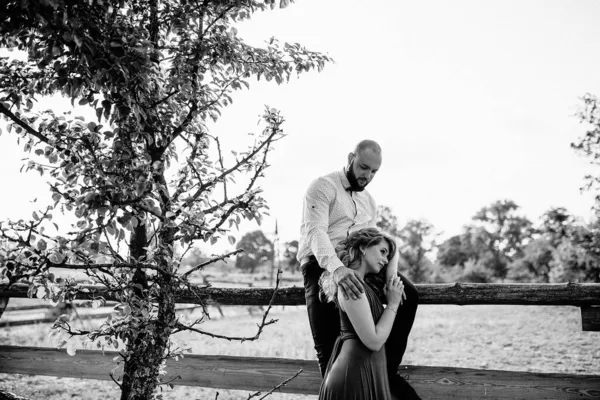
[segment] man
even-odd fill
[[[376,226],[377,210],[375,201],[365,188],[372,180],[382,164],[382,149],[374,140],[362,140],[348,156],[348,164],[343,170],[334,172],[319,178],[311,183],[306,193],[304,201],[298,255],[304,279],[306,302],[309,320],[321,373],[323,377],[340,329],[339,312],[333,303],[321,302],[319,298],[319,278],[325,270],[330,271],[346,298],[351,297],[356,300],[363,291],[362,284],[352,269],[346,268],[336,255],[335,246],[351,232],[363,228]],[[399,274],[404,285],[406,299],[398,311],[392,331],[386,344],[386,353],[391,386],[394,391],[402,393],[405,398],[420,399],[414,391],[397,373],[414,320],[418,303],[418,294],[415,287],[403,276]],[[387,275],[397,274],[397,256],[388,264]]]

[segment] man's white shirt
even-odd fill
[[[365,190],[358,192],[348,190],[351,186],[343,169],[329,174],[314,180],[308,188],[304,200],[298,253],[297,257],[299,261],[311,255],[315,256],[319,265],[332,273],[339,267],[343,265],[336,255],[335,246],[350,233],[363,228],[376,226],[377,208],[373,197]]]

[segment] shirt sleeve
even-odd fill
[[[307,243],[320,266],[332,273],[343,264],[337,256],[328,234],[330,206],[335,199],[335,188],[323,179],[318,179],[309,186],[304,200],[303,217],[303,230],[305,231]]]

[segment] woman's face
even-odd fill
[[[373,245],[364,249],[363,261],[366,265],[366,269],[365,273],[379,273],[386,266],[388,262],[389,251],[389,246],[387,240],[382,240],[377,244]]]

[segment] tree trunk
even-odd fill
[[[154,283],[158,288],[158,312],[156,318],[148,322],[137,325],[135,331],[126,341],[126,352],[129,356],[125,361],[123,378],[121,386],[121,400],[147,400],[151,398],[159,382],[159,370],[167,355],[169,340],[175,320],[175,306],[174,289],[170,280],[165,279],[165,275],[158,274]],[[130,245],[132,257],[139,261],[145,254],[147,244],[147,234],[145,225],[138,225],[133,233]],[[139,285],[144,289],[148,289],[148,283],[146,275],[142,269],[137,269],[131,282]],[[145,290],[137,289],[135,295],[143,303],[150,301],[148,294]],[[142,309],[131,303],[132,315],[139,317],[141,321],[147,321],[141,313]],[[168,263],[165,258],[162,258],[165,270],[169,270]]]
[[[160,291],[163,296],[160,302],[157,318],[149,325],[138,331],[137,335],[128,342],[127,349],[130,356],[125,363],[121,400],[150,400],[159,383],[159,370],[167,355],[168,346],[173,324],[175,320],[175,301],[172,290],[167,287]]]
[[[175,308],[176,302],[175,295],[177,282],[170,280],[174,270],[172,265],[173,257],[173,245],[176,228],[160,226],[155,237],[158,253],[154,256],[154,260],[162,272],[158,272],[154,278],[150,290],[137,290],[136,297],[151,308],[153,303],[158,304],[158,311],[155,318],[144,318],[139,307],[131,307],[133,316],[137,313],[142,322],[136,325],[132,336],[128,338],[126,345],[127,349],[127,357],[125,361],[121,400],[150,400],[159,383],[159,371],[168,357],[170,338],[176,321]],[[131,254],[138,261],[143,261],[146,254],[146,249],[149,244],[147,237],[146,226],[139,224],[133,233],[130,246]],[[161,201],[161,209],[165,215],[171,208],[167,183],[162,172],[155,171],[153,175],[154,184],[159,187],[158,192]],[[143,269],[137,269],[132,280],[134,284],[140,284],[143,289],[149,289],[147,277]],[[152,156],[153,162],[162,160],[162,151],[153,151]]]

